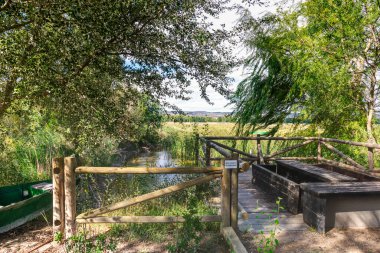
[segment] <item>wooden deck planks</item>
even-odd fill
[[[351,177],[331,171],[315,166],[297,161],[293,160],[283,161],[285,160],[277,160],[276,163],[280,166],[286,167],[287,169],[295,171],[299,173],[313,177],[326,182],[344,182],[357,181],[357,179],[352,177]]]
[[[245,221],[239,216],[238,226],[240,231],[268,232],[274,229],[274,220],[278,218],[280,225],[277,227],[278,231],[304,231],[308,229],[308,226],[304,223],[302,214],[294,215],[286,211],[281,211],[279,215],[273,211],[277,209],[277,207],[275,203],[276,197],[254,185],[251,182],[252,174],[250,169],[247,172],[239,174],[239,202],[249,214],[249,218]]]

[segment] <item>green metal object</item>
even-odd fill
[[[252,132],[249,134],[255,135],[259,135],[257,134],[262,135],[268,135],[269,133],[269,131],[259,130],[257,130]]]
[[[25,223],[30,220],[35,218],[42,214],[42,212],[46,211],[52,208],[52,204],[51,181],[39,181],[30,183],[22,184],[11,186],[0,187],[0,233],[6,232]]]

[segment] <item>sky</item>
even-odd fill
[[[229,101],[222,96],[211,88],[207,89],[207,94],[209,94],[210,99],[214,105],[209,104],[208,102],[201,98],[199,89],[197,83],[194,81],[189,89],[193,91],[193,93],[189,95],[190,99],[185,101],[181,100],[172,99],[168,99],[168,102],[175,105],[184,111],[199,111],[222,112],[229,112],[233,110],[232,106],[227,104]],[[267,3],[262,6],[255,5],[248,7],[253,17],[258,17],[263,15],[268,12],[274,12],[276,9],[276,4],[282,0],[266,0]],[[215,20],[216,25],[225,24],[227,29],[231,29],[237,22],[239,15],[233,11],[229,11],[231,12],[226,12],[220,15],[219,19]],[[228,75],[234,79],[231,85],[230,89],[234,90],[239,82],[244,79],[244,70],[242,67],[235,69]],[[233,50],[238,55],[245,54],[244,46],[240,45]],[[241,4],[242,0],[233,0],[232,3]]]

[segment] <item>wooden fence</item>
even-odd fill
[[[239,154],[242,160],[247,161],[251,163],[256,162],[259,164],[275,160],[305,160],[314,161],[344,168],[349,170],[360,171],[371,174],[380,172],[380,169],[375,168],[375,160],[374,158],[375,152],[380,150],[380,145],[373,143],[367,143],[319,137],[269,137],[257,135],[258,136],[246,137],[224,136],[211,136],[199,137],[199,140],[203,142],[202,149],[204,154],[204,158],[200,157],[198,152],[197,158],[199,162],[210,167],[211,161],[222,159],[219,157],[211,157],[211,152],[209,151],[213,148],[224,157],[229,157],[233,154]],[[332,145],[333,144],[343,144],[353,146],[367,148],[367,166],[361,164]],[[262,148],[262,141],[300,141],[300,143],[295,144],[269,154],[264,155]],[[225,140],[234,141],[255,141],[256,153],[253,154],[242,151],[220,142]],[[282,156],[289,152],[306,146],[313,143],[317,143],[315,152],[315,156],[299,157],[294,157]],[[322,156],[322,148],[326,149],[340,158],[339,161],[326,158]]]
[[[185,218],[176,216],[104,216],[106,213],[128,207],[147,201],[180,191],[189,187],[209,182],[215,179],[221,178],[221,215],[199,216],[201,222],[221,222],[221,228],[232,227],[235,231],[237,227],[238,207],[238,173],[245,171],[249,168],[249,163],[244,163],[239,165],[238,156],[234,155],[231,159],[235,161],[236,167],[232,167],[226,168],[223,161],[220,167],[214,167],[206,166],[201,168],[197,167],[155,168],[129,167],[97,167],[77,166],[75,157],[57,158],[53,158],[53,233],[60,232],[67,238],[76,234],[76,230],[77,224],[110,223],[163,223],[184,222]],[[78,215],[76,211],[76,176],[79,174],[202,174],[202,176],[181,183],[128,199],[103,207],[91,210]],[[227,234],[232,234],[229,229]]]
[[[379,144],[357,142],[318,137],[267,137],[258,135],[250,137],[220,136],[208,136],[202,137],[196,136],[195,153],[196,164],[201,163],[202,167],[153,168],[131,167],[95,167],[77,166],[75,158],[71,157],[53,159],[53,232],[61,231],[67,239],[76,233],[76,225],[86,223],[161,223],[184,222],[184,218],[176,216],[104,216],[104,214],[154,199],[197,185],[221,178],[221,215],[201,216],[200,221],[205,222],[221,222],[222,233],[231,244],[235,252],[246,252],[235,233],[238,222],[238,210],[242,210],[242,215],[247,218],[247,214],[239,204],[238,199],[238,173],[248,170],[252,163],[261,164],[280,159],[285,160],[308,160],[340,167],[345,169],[370,173],[375,173],[374,162],[374,153],[380,149]],[[75,179],[77,174],[203,174],[203,176],[171,186],[106,206],[88,211],[77,216],[76,209],[76,190]],[[332,145],[333,144],[342,144],[366,148],[368,161],[367,167],[359,163]],[[297,141],[301,142],[283,148],[272,153],[268,152],[264,155],[262,148],[262,141]],[[255,142],[255,153],[249,153],[219,142],[219,141],[251,141]],[[315,156],[295,157],[283,156],[289,152],[301,148],[316,142]],[[322,147],[340,158],[339,161],[326,158],[322,156]],[[225,160],[235,161],[235,167],[225,167]],[[217,151],[222,157],[211,157],[212,149]],[[220,167],[211,167],[212,161],[219,161]],[[199,141],[203,142],[202,147]]]

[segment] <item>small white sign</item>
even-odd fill
[[[225,160],[225,168],[228,169],[236,169],[238,165],[237,160]]]

